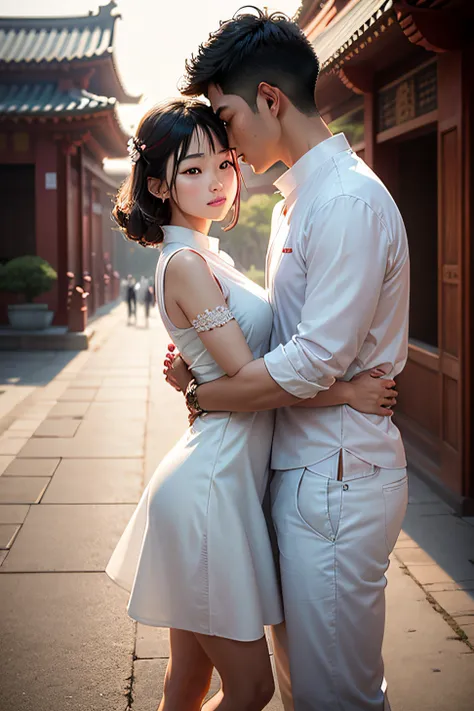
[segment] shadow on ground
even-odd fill
[[[0,353],[0,385],[45,386],[59,374],[77,354],[79,351],[5,351]]]
[[[397,549],[396,554],[415,574],[416,579],[426,578],[421,582],[428,582],[429,565],[433,571],[433,576],[451,578],[463,588],[467,594],[474,598],[474,525],[455,514],[449,506],[440,500],[436,494],[423,482],[415,476],[410,476],[408,509],[402,529],[420,548],[405,548]],[[441,568],[445,575],[434,571],[434,563]],[[441,583],[445,581],[433,579],[432,583]]]

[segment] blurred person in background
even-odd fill
[[[144,295],[144,306],[146,326],[147,328],[149,324],[149,320],[150,308],[155,304],[155,298],[154,287],[152,282],[148,281],[146,287]]]
[[[128,310],[128,325],[130,325],[133,316],[135,324],[136,326],[137,310],[137,301],[136,286],[136,282],[132,275],[128,275],[127,279],[126,292],[126,298]]]

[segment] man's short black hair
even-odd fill
[[[240,9],[232,19],[221,23],[219,29],[210,35],[208,40],[200,46],[196,55],[186,62],[186,70],[181,89],[182,94],[189,96],[207,95],[209,84],[218,85],[224,93],[240,95],[255,111],[258,86],[262,82],[278,87],[298,110],[309,115],[317,113],[314,94],[319,70],[319,61],[311,44],[297,24],[281,13],[269,14],[251,5]],[[252,7],[256,14],[244,12],[248,7]]]

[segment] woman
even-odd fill
[[[274,691],[271,667],[263,627],[282,621],[282,610],[268,533],[260,504],[266,487],[273,423],[272,412],[251,413],[212,413],[199,417],[160,464],[149,483],[107,567],[107,574],[131,593],[127,611],[132,618],[149,625],[170,628],[170,657],[159,711],[198,711],[208,690],[214,665],[224,682],[221,692],[203,706],[206,711],[261,711],[269,701]],[[273,316],[264,291],[233,268],[219,253],[217,240],[208,237],[211,221],[222,221],[230,214],[229,229],[238,220],[240,177],[235,154],[229,147],[224,125],[207,106],[196,101],[178,100],[151,110],[143,119],[129,147],[133,164],[130,178],[119,191],[113,214],[126,236],[146,246],[161,246],[156,276],[156,299],[166,329],[199,383],[235,373],[245,364],[267,352]],[[354,386],[353,408],[370,393],[374,404],[394,381],[378,382],[367,375]],[[336,383],[325,396],[324,405],[346,402],[347,383]]]

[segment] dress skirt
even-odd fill
[[[252,641],[262,637],[264,625],[277,624],[283,619],[280,595],[268,531],[261,504],[266,489],[273,424],[273,412],[254,413],[209,413],[200,417],[161,462],[147,486],[106,568],[107,574],[130,594],[127,612],[132,618],[147,625],[174,628],[241,641]]]

